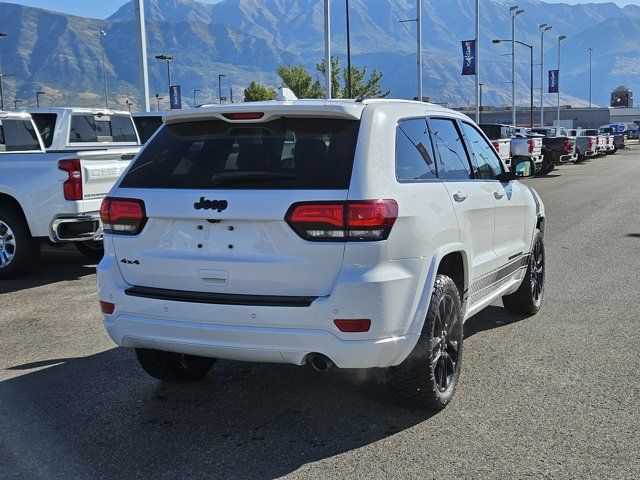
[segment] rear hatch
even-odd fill
[[[140,199],[144,202],[146,222],[141,232],[136,236],[112,235],[113,245],[124,278],[130,285],[180,291],[259,295],[296,296],[323,296],[331,293],[342,264],[345,242],[314,242],[302,239],[284,219],[293,203],[307,201],[341,202],[347,200],[360,121],[355,119],[271,117],[266,121],[229,122],[222,118],[197,120],[165,125],[142,152],[123,179],[113,197]]]

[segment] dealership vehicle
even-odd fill
[[[463,114],[430,104],[398,100],[328,101],[302,100],[229,105],[172,113],[104,200],[101,211],[105,232],[105,255],[98,267],[99,298],[106,328],[117,345],[135,348],[140,364],[149,375],[164,381],[187,381],[202,378],[218,358],[246,361],[310,364],[317,369],[386,367],[390,390],[406,404],[440,410],[450,401],[459,379],[463,345],[463,322],[501,297],[508,311],[535,314],[541,306],[544,287],[544,207],[537,193],[516,179],[534,173],[530,158],[514,159],[514,173],[507,172],[487,137]]]
[[[613,144],[613,153],[617,153],[618,150],[626,148],[627,137],[627,133],[620,133],[616,132],[613,128],[609,127],[599,128],[600,133],[608,136],[608,140],[609,144]]]
[[[569,129],[567,132],[568,137],[574,142],[576,153],[578,157],[577,161],[579,162],[591,157],[598,155],[597,147],[598,141],[598,136],[592,136],[583,134],[584,130],[580,129]]]
[[[141,143],[145,144],[162,125],[162,117],[168,112],[138,112],[132,114],[133,120],[135,124]]]
[[[42,138],[31,115],[25,112],[0,112],[0,278],[16,277],[24,273],[37,261],[41,240],[48,240],[56,244],[74,242],[79,251],[91,258],[100,259],[102,254],[101,229],[99,210],[101,201],[138,150],[136,132],[130,117],[127,122],[84,113],[68,115],[59,108],[55,114],[58,118],[39,117],[40,122],[47,120]],[[109,143],[104,139],[96,140],[96,134],[117,127],[117,133],[108,137],[118,143]],[[104,148],[115,144],[131,144],[127,147],[108,149]],[[88,146],[98,142],[101,148],[91,150]],[[42,113],[47,116],[55,113]]]
[[[542,135],[543,148],[545,159],[543,168],[543,172],[548,172],[553,170],[556,164],[572,162],[578,161],[578,155],[576,152],[575,144],[568,135],[567,129],[553,126],[554,127],[538,127],[532,128],[532,135]]]
[[[544,159],[543,148],[543,142],[541,138],[530,136],[522,136],[521,134],[517,134],[511,141],[511,157],[530,157],[534,163],[536,174],[544,174],[543,163]]]
[[[600,133],[599,129],[585,129],[580,132],[584,135],[597,137],[597,141],[596,150],[599,155],[603,155],[609,153],[608,141],[606,135]]]
[[[514,133],[513,128],[507,125],[493,124],[479,124],[479,126],[485,134],[490,139],[493,146],[501,159],[507,167],[509,170],[511,166],[511,143]]]

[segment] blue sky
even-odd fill
[[[11,3],[16,3],[38,7],[83,16],[98,18],[105,18],[113,13],[128,0],[1,0]],[[544,0],[553,3],[568,3],[572,4],[591,3],[606,3],[612,1],[620,5],[633,4],[640,5],[640,0],[592,0],[588,1],[570,0]],[[220,0],[199,0],[208,3],[215,3]]]

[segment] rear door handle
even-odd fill
[[[505,195],[505,193],[500,191],[495,191],[494,193],[494,197],[499,200],[500,199],[502,199]]]
[[[459,203],[464,202],[467,198],[467,194],[460,191],[459,191],[453,194],[453,196],[454,200]]]

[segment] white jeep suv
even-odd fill
[[[450,401],[460,376],[464,321],[501,297],[508,311],[534,315],[541,306],[544,284],[544,208],[536,192],[515,179],[534,174],[530,158],[514,159],[514,173],[507,172],[485,135],[465,115],[429,104],[398,100],[304,101],[227,105],[171,113],[112,190],[100,209],[104,228],[105,255],[98,268],[99,296],[106,328],[117,345],[134,348],[145,372],[162,381],[187,381],[202,378],[218,359],[314,365],[316,369],[385,367],[391,391],[406,404],[431,409],[441,409]]]

